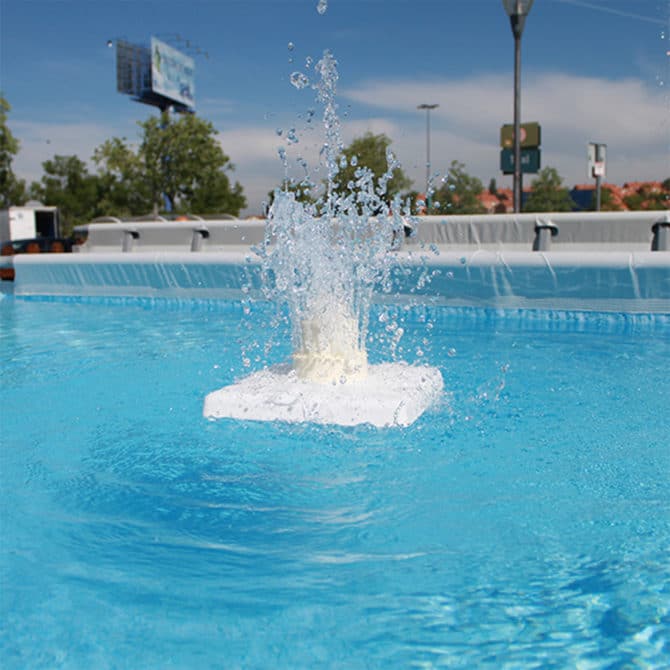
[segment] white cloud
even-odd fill
[[[16,174],[29,182],[39,181],[43,173],[42,163],[56,155],[76,155],[82,160],[90,164],[92,155],[95,148],[111,137],[126,135],[133,140],[136,133],[136,126],[132,124],[125,128],[106,126],[102,124],[84,122],[80,123],[34,122],[15,120],[9,124],[12,132],[20,142],[20,150],[13,163],[13,169]]]

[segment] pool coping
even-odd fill
[[[577,309],[584,310],[670,313],[670,251],[533,251],[434,248],[430,251],[404,250],[390,253],[391,275],[390,291],[377,290],[376,299],[381,302],[413,303],[502,308]],[[228,299],[263,298],[260,258],[247,249],[200,253],[178,252],[122,252],[25,255],[13,258],[16,275],[13,290],[15,296],[143,297]]]

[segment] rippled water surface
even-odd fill
[[[668,422],[670,323],[667,317],[536,313],[510,314],[418,308],[373,314],[369,355],[373,363],[391,356],[440,367],[448,391],[443,401],[408,429],[338,428],[203,420],[203,396],[248,372],[288,357],[288,329],[268,307],[214,304],[26,301],[0,297],[0,510],[0,657],[3,668],[391,668],[417,667],[510,668],[662,668],[670,666],[670,445]]]

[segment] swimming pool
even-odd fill
[[[418,306],[387,308],[406,331],[396,352],[400,359],[438,366],[448,389],[443,401],[406,429],[373,429],[206,420],[200,415],[205,394],[263,365],[289,357],[288,328],[271,306],[230,301],[41,300],[0,297],[2,445],[0,474],[2,509],[0,646],[3,667],[122,668],[508,667],[541,668],[667,667],[670,663],[670,514],[667,362],[670,358],[669,315],[492,310]],[[389,315],[376,307],[368,350],[373,362],[390,357],[392,344],[382,337]]]

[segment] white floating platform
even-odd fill
[[[408,426],[421,416],[423,412],[440,398],[444,386],[441,374],[437,368],[413,366],[402,363],[386,363],[369,367],[367,378],[353,382],[325,384],[302,380],[289,365],[279,365],[254,373],[234,384],[208,394],[204,401],[203,415],[209,419],[228,418],[260,421],[305,422],[350,426],[367,423],[377,427]]]

